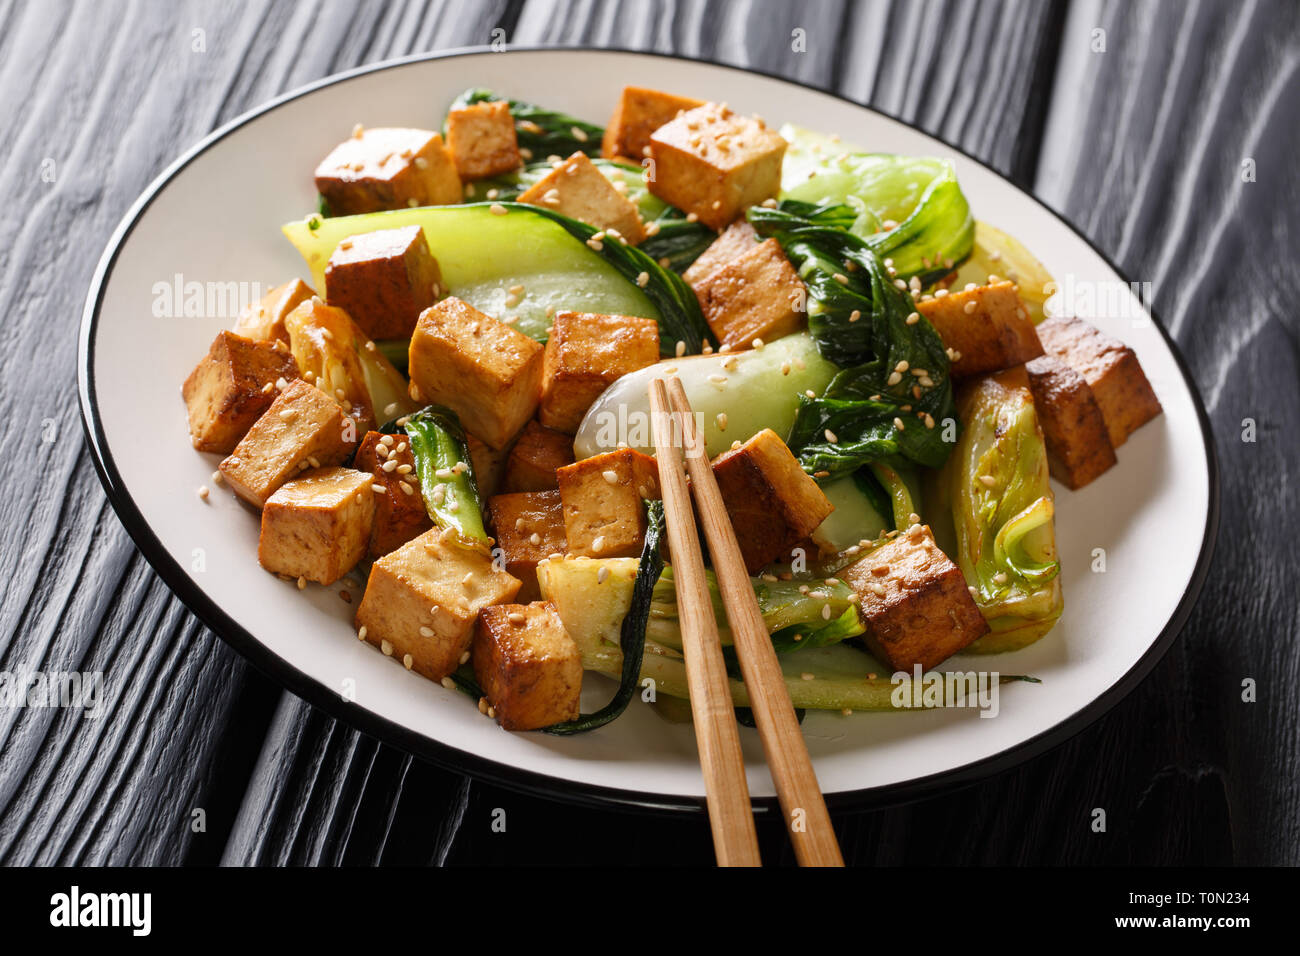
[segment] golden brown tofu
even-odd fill
[[[629,86],[624,88],[602,139],[602,157],[609,159],[621,157],[640,163],[647,154],[651,136],[657,129],[683,113],[703,105],[703,101],[650,89]]]
[[[525,602],[536,599],[540,595],[536,570],[538,562],[553,554],[564,554],[567,550],[566,535],[561,497],[557,490],[498,495],[488,499],[489,518],[498,545],[504,554],[505,569],[522,583],[518,599]]]
[[[578,717],[582,679],[582,661],[577,645],[565,629],[553,604],[539,603],[496,606],[484,609],[479,615],[473,642],[472,657],[475,676],[498,723],[506,730],[535,730]]]
[[[460,177],[464,181],[475,180],[509,173],[521,165],[522,160],[518,145],[514,121],[508,103],[504,101],[478,102],[447,114],[447,144]]]
[[[1161,413],[1161,406],[1134,352],[1120,341],[1106,335],[1082,320],[1052,316],[1038,326],[1038,334],[1046,350],[1080,373],[1091,388],[1106,424],[1112,445],[1118,449],[1136,429]]]
[[[544,427],[536,421],[530,421],[524,428],[511,450],[506,470],[504,491],[509,492],[523,492],[553,490],[558,489],[557,468],[574,463],[573,436]]]
[[[988,632],[988,625],[969,592],[961,570],[938,548],[928,527],[914,524],[907,532],[900,534],[840,571],[838,576],[853,588],[859,597],[859,615],[866,629],[862,638],[875,657],[895,671],[911,672],[917,664],[926,672]]]
[[[538,414],[539,421],[547,427],[572,434],[576,433],[585,413],[605,389],[621,376],[655,363],[661,354],[658,325],[654,320],[627,316],[569,312],[559,312],[555,316],[545,350],[542,393]]]
[[[444,292],[440,269],[428,246],[422,227],[410,226],[360,234],[341,240],[331,256],[324,272],[328,305],[344,309],[360,329],[373,339],[405,338],[410,336],[421,313],[436,302]]]
[[[681,115],[657,129],[650,138],[651,157],[654,164],[647,187],[656,196],[692,215],[714,230],[722,229],[748,208],[778,194],[786,141],[760,119],[744,117],[719,104],[707,103]]]
[[[716,272],[750,252],[758,244],[759,240],[756,232],[746,219],[739,218],[726,228],[682,274],[687,283],[696,288]]]
[[[1046,355],[1034,359],[1024,365],[1048,452],[1050,474],[1072,489],[1082,488],[1115,464],[1116,457],[1103,416],[1091,389],[1083,377],[1055,356]]]
[[[642,499],[659,498],[657,466],[654,459],[632,449],[624,448],[594,456],[558,469],[557,476],[569,552],[590,557],[639,557],[644,541],[646,519]]]
[[[371,487],[372,477],[364,472],[345,468],[330,467],[310,470],[283,485],[268,498],[262,512],[258,552],[259,563],[270,572],[327,585],[332,584],[353,568],[365,553],[371,535],[375,497]]]
[[[275,399],[277,381],[297,380],[298,370],[292,356],[281,343],[255,341],[235,333],[223,331],[216,336],[207,354],[189,375],[182,387],[182,395],[187,407],[192,446],[197,450],[224,454],[230,452]]]
[[[481,500],[498,493],[505,475],[508,452],[502,449],[495,449],[472,435],[466,434],[471,467]]]
[[[540,396],[544,349],[539,343],[454,297],[449,297],[422,313],[411,340],[408,365],[413,401],[439,403],[456,411],[465,429],[495,449],[503,449],[535,412]]]
[[[375,498],[374,518],[365,556],[373,560],[394,550],[432,527],[421,491],[420,483],[414,468],[414,458],[405,436],[387,434],[371,431],[366,434],[355,455],[354,467],[369,474]]]
[[[714,272],[694,287],[705,318],[720,344],[747,349],[756,338],[769,341],[797,332],[804,324],[805,286],[776,239],[772,238],[756,244],[738,258]]]
[[[315,170],[316,189],[326,200],[333,215],[350,215],[417,206],[457,203],[462,200],[462,186],[453,161],[439,133],[426,130],[402,128],[362,128],[358,126],[351,137],[335,147]]]
[[[468,547],[455,530],[434,528],[374,562],[355,620],[359,636],[423,676],[439,682],[457,669],[470,646],[475,621],[482,608],[514,600],[520,583],[509,574],[494,567],[486,548]]]
[[[284,319],[295,307],[315,294],[307,284],[298,278],[274,288],[258,302],[250,305],[242,311],[237,320],[234,331],[239,334],[258,341],[278,340],[288,344],[289,338],[284,326]]]
[[[1013,282],[1003,281],[995,284],[952,292],[916,302],[916,310],[932,324],[947,348],[958,354],[951,364],[951,374],[955,377],[966,377],[994,371],[1021,364],[1044,353],[1028,312],[1021,301]]]
[[[334,399],[302,380],[292,380],[276,397],[268,409],[253,425],[219,467],[222,475],[236,494],[258,508],[284,483],[305,469],[343,464],[356,448],[355,425]]]
[[[602,241],[615,241],[619,237],[634,245],[643,240],[645,233],[636,205],[616,189],[612,183],[584,153],[576,152],[518,197],[518,202],[546,207],[594,226],[612,236]]]
[[[739,447],[723,453],[714,460],[712,467],[749,572],[755,573],[774,560],[789,561],[792,548],[801,543],[832,511],[833,507],[814,480],[808,476],[780,437],[770,429],[764,429]]]

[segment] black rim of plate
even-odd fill
[[[318,90],[368,74],[426,61],[481,54],[502,55],[480,46],[407,56],[361,67],[327,77],[270,100],[209,134],[165,169],[141,195],[119,223],[95,271],[82,317],[78,356],[78,388],[83,424],[97,472],[118,517],[145,558],[184,604],[212,630],[258,668],[298,696],[361,731],[441,767],[537,796],[592,806],[664,812],[705,810],[701,797],[645,792],[584,784],[499,763],[433,739],[347,701],[266,648],[193,583],[146,523],[117,470],[98,412],[93,360],[102,297],[119,252],[152,202],[183,168],[232,132],[284,104]],[[1207,517],[1198,558],[1190,580],[1171,617],[1153,643],[1128,672],[1086,706],[1047,730],[989,757],[945,771],[894,784],[827,794],[827,805],[834,810],[863,810],[898,804],[956,789],[1012,768],[1059,745],[1088,727],[1126,697],[1164,656],[1184,626],[1208,574],[1218,529],[1220,486],[1218,463],[1207,413],[1179,349],[1153,311],[1148,309],[1192,397],[1205,450],[1208,479]],[[831,97],[899,123],[925,135],[1008,182],[1085,242],[1122,281],[1128,278],[1102,250],[1054,209],[963,149],[896,116],[816,86],[768,72],[679,55],[611,47],[531,46],[510,49],[509,53],[611,53],[690,62],[769,78]],[[771,812],[780,808],[774,796],[754,799],[755,810]]]

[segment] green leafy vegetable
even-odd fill
[[[619,687],[611,701],[597,712],[544,728],[546,732],[558,735],[569,735],[590,731],[610,722],[622,714],[636,693],[640,681],[647,625],[649,621],[654,588],[663,568],[660,546],[664,528],[664,515],[662,501],[646,501],[647,528],[642,552],[632,593],[631,603],[620,627],[621,670]]]
[[[957,542],[955,557],[991,630],[967,650],[993,652],[1020,648],[1040,638],[1053,626],[1063,609],[1053,522],[1054,510],[1044,443],[1024,369],[1013,369],[981,379],[964,388],[958,405],[966,428],[939,480],[950,501]]]
[[[589,123],[562,112],[549,109],[519,100],[506,99],[515,123],[518,145],[539,159],[552,155],[567,157],[578,150],[596,158],[600,155],[603,127]],[[482,102],[500,101],[505,98],[486,88],[471,88],[462,93],[450,106],[449,111]]]
[[[976,233],[968,203],[958,184],[952,162],[936,158],[870,153],[854,150],[819,134],[787,125],[781,132],[790,142],[783,166],[783,197],[823,205],[842,204],[850,210],[852,219],[845,227],[863,239],[881,259],[890,259],[899,276],[906,280],[915,276],[925,283],[945,274],[970,254]]]
[[[807,285],[809,328],[822,355],[843,368],[818,398],[803,397],[787,442],[807,472],[823,480],[854,471],[867,463],[896,455],[928,467],[942,466],[950,451],[943,424],[955,418],[947,352],[934,327],[916,313],[910,294],[898,287],[865,241],[841,227],[847,215],[843,206],[814,206],[786,200],[776,208],[751,207],[747,216],[761,236],[775,236]]]
[[[761,576],[750,578],[763,618],[778,651],[788,651],[834,643],[862,633],[864,629],[858,618],[853,590],[843,582],[831,584],[811,579],[770,580]],[[665,567],[653,591],[651,614],[655,621],[677,623],[677,610],[675,581],[671,567]],[[706,575],[721,643],[727,647],[733,642],[714,572],[708,569]],[[667,627],[655,627],[655,638],[659,644],[681,649],[681,633]]]
[[[685,353],[692,354],[700,352],[705,342],[717,346],[717,341],[705,321],[694,291],[678,274],[661,266],[640,248],[607,238],[599,240],[593,238],[602,231],[591,225],[571,218],[544,207],[510,203],[504,205],[511,210],[527,210],[561,225],[568,233],[596,251],[605,262],[627,279],[639,287],[659,310],[660,350],[662,355],[675,356],[678,341],[685,343]]]
[[[473,470],[465,433],[455,412],[442,406],[430,405],[399,420],[402,424],[392,424],[392,430],[404,433],[408,438],[427,511],[431,519],[441,528],[453,528],[467,539],[484,542],[489,540],[483,521],[481,500]]]

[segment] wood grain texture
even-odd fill
[[[894,2],[524,2],[108,3],[0,3],[0,297],[8,312],[0,326],[0,526],[5,529],[0,558],[0,670],[103,670],[111,702],[97,721],[59,710],[0,709],[0,861],[7,863],[402,863],[593,862],[710,863],[708,822],[567,807],[468,781],[373,742],[279,690],[198,623],[152,574],[114,518],[88,463],[75,402],[75,333],[90,273],[114,225],[138,193],[175,156],[211,129],[276,94],[337,71],[392,56],[488,42],[498,26],[512,43],[583,44],[678,52],[786,75],[877,106],[947,138],[1035,191],[1078,225],[1134,278],[1152,283],[1155,309],[1180,344],[1210,410],[1223,471],[1223,521],[1214,573],[1182,638],[1148,680],[1108,717],[1055,751],[987,782],[910,806],[835,818],[849,863],[1300,863],[1300,743],[1294,529],[1300,407],[1295,285],[1300,10],[1292,3],[910,0]],[[758,821],[764,861],[793,863],[778,819]],[[1257,681],[1258,703],[1242,703],[1242,679]],[[1095,807],[1107,809],[1107,833],[1089,829]],[[1257,441],[1242,442],[1243,419],[1256,422]],[[807,53],[792,50],[793,30],[804,30]]]

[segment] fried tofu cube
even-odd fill
[[[422,227],[418,225],[359,234],[342,240],[331,255],[324,274],[328,305],[344,309],[361,330],[373,339],[406,338],[410,336],[421,313],[436,302],[444,291],[440,268],[430,250]]]
[[[573,463],[574,459],[572,436],[543,426],[535,421],[530,421],[524,428],[511,450],[506,468],[505,492],[523,492],[553,490],[558,489],[557,469]]]
[[[759,241],[758,235],[747,219],[739,218],[726,228],[682,274],[685,281],[694,288],[698,286],[716,272],[750,252]]]
[[[458,203],[462,198],[462,187],[454,162],[439,133],[427,130],[403,128],[358,128],[351,137],[334,148],[315,170],[316,189],[326,200],[333,215],[350,215],[418,206]]]
[[[330,467],[306,471],[299,477],[285,483],[268,498],[262,512],[258,552],[259,563],[270,572],[327,585],[332,584],[353,568],[365,553],[370,539],[375,506],[371,475],[353,469]]]
[[[469,650],[476,618],[484,608],[514,600],[520,583],[508,573],[495,567],[486,548],[468,548],[455,530],[434,528],[374,562],[355,620],[359,636],[421,675],[439,682],[460,666],[462,656]]]
[[[563,554],[568,550],[561,496],[557,490],[496,495],[488,499],[489,518],[497,543],[504,557],[505,569],[521,582],[519,601],[531,601],[540,596],[536,570],[538,562],[553,554]]]
[[[475,676],[499,725],[506,730],[534,730],[579,717],[582,665],[578,647],[563,625],[553,604],[539,603],[503,605],[486,608],[479,614],[472,649],[472,659]]]
[[[540,397],[544,350],[539,343],[454,297],[446,298],[422,313],[411,339],[408,368],[411,382],[411,396],[415,401],[440,403],[456,411],[465,429],[493,448],[501,450],[534,414]]]
[[[1084,377],[1055,356],[1047,355],[1030,360],[1025,366],[1037,413],[1047,446],[1050,474],[1073,490],[1084,487],[1115,464],[1116,457],[1103,416],[1092,391]]]
[[[295,307],[315,294],[308,284],[299,279],[295,279],[274,288],[258,302],[250,305],[241,312],[234,329],[236,333],[258,341],[268,341],[279,340],[289,345],[289,337],[284,325],[284,319]]]
[[[651,89],[628,86],[624,88],[602,139],[602,156],[607,159],[622,157],[639,163],[647,153],[651,135],[660,127],[676,118],[679,114],[703,105],[703,101]]]
[[[926,672],[973,642],[990,629],[969,592],[962,571],[939,549],[928,526],[914,525],[905,533],[897,536],[837,573],[839,577],[852,587],[859,597],[859,615],[866,629],[862,637],[872,654],[895,671],[911,672],[917,664]]]
[[[239,497],[260,508],[281,485],[306,469],[342,464],[350,457],[357,443],[355,423],[332,397],[300,379],[289,382],[219,466],[222,476]]]
[[[654,320],[627,316],[569,312],[559,312],[555,316],[545,350],[542,392],[538,418],[545,427],[576,434],[585,413],[605,389],[621,376],[655,363],[660,357],[660,339],[658,325]]]
[[[1091,388],[1106,424],[1112,445],[1118,449],[1136,429],[1161,413],[1162,408],[1134,352],[1120,341],[1106,335],[1082,320],[1052,316],[1038,326],[1038,334],[1047,352],[1054,355],[1081,374]]]
[[[613,184],[583,152],[576,152],[518,197],[518,202],[542,206],[587,223],[634,245],[642,241],[646,234],[636,205],[616,189]]]
[[[642,500],[659,497],[657,464],[652,458],[632,449],[624,448],[594,456],[558,469],[557,478],[563,509],[566,539],[569,553],[592,557],[639,557],[644,543],[646,518]]]
[[[756,244],[737,259],[714,272],[694,287],[705,319],[721,344],[736,348],[748,348],[755,338],[771,341],[796,332],[804,325],[806,287],[775,238]]]
[[[741,116],[723,105],[707,103],[689,111],[658,128],[650,137],[650,154],[654,164],[647,187],[654,195],[692,215],[714,230],[721,230],[751,206],[777,196],[786,141],[760,119]]]
[[[182,384],[182,396],[187,406],[189,426],[193,447],[199,451],[229,453],[275,399],[275,383],[279,380],[292,380],[298,378],[298,370],[292,356],[281,344],[257,341],[223,330],[216,336],[208,352]]]
[[[932,324],[946,346],[958,354],[950,366],[953,377],[969,377],[1018,365],[1043,354],[1043,348],[1029,314],[1021,301],[1014,282],[1003,282],[952,292],[916,302],[916,310]]]
[[[498,493],[505,475],[508,452],[503,449],[495,449],[474,436],[467,434],[466,436],[471,465],[476,486],[482,499]]]
[[[432,527],[414,467],[414,458],[405,436],[369,431],[357,449],[353,464],[356,469],[368,473],[375,497],[374,519],[365,555],[372,560],[389,553]]]
[[[833,507],[816,482],[806,474],[783,440],[772,429],[764,429],[737,448],[725,452],[713,460],[712,468],[748,570],[752,575],[775,560],[789,560],[792,549],[801,543],[832,511]]]
[[[447,119],[447,145],[462,181],[482,179],[509,173],[521,165],[522,159],[518,145],[515,125],[508,103],[504,101],[478,102],[449,112]]]

